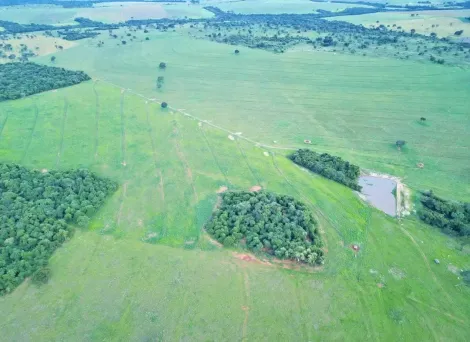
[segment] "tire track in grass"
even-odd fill
[[[6,126],[8,120],[9,114],[9,112],[7,112],[6,116],[2,123],[2,125],[0,129],[0,139],[1,141],[3,131],[5,126]]]
[[[128,181],[125,181],[123,185],[123,190],[121,194],[119,208],[116,219],[117,225],[118,226],[119,226],[121,219],[123,206],[127,191]]]
[[[120,108],[121,128],[121,159],[122,159],[121,163],[124,167],[127,165],[126,158],[126,137],[125,124],[124,103],[125,89],[121,89]]]
[[[277,171],[285,181],[305,202],[314,212],[322,216],[336,231],[344,243],[344,239],[343,235],[339,229],[334,222],[329,219],[321,210],[312,205],[307,197],[299,190],[296,187],[284,174],[277,164],[275,160],[274,152],[271,152],[272,161],[274,166]],[[369,313],[367,313],[367,321],[364,323],[369,336],[373,337],[375,340],[379,341],[379,338],[377,337],[377,333],[373,327],[374,326],[370,327],[371,318]],[[365,301],[364,297],[366,296],[361,288],[357,282],[356,286],[361,295],[359,299],[361,304],[365,309]],[[325,234],[322,234],[322,238],[323,238],[325,242],[325,246],[327,249],[327,240]]]
[[[242,341],[247,341],[247,331],[250,307],[248,305],[250,301],[251,294],[250,293],[250,286],[248,274],[244,265],[243,268],[243,275],[244,287],[245,299],[244,297],[245,305],[241,307],[245,314],[244,317],[242,329]]]
[[[410,233],[402,227],[402,224],[400,219],[399,222],[398,226],[401,232],[409,238],[413,245],[414,245],[421,256],[423,260],[435,283],[441,290],[446,297],[446,298],[450,303],[454,303],[451,297],[445,290],[443,286],[441,285],[436,276],[432,270],[426,256],[422,250],[419,245]]]
[[[182,150],[179,141],[178,137],[182,136],[181,135],[176,120],[174,120],[174,127],[173,132],[174,132],[176,136],[173,140],[176,149],[177,155],[184,168],[186,172],[187,177],[193,190],[194,196],[197,203],[199,201],[192,174],[192,171]]]
[[[152,151],[152,153],[154,160],[155,167],[157,171],[157,173],[160,179],[159,184],[159,191],[161,195],[162,202],[164,203],[165,199],[164,189],[163,178],[162,172],[160,168],[158,168],[158,159],[156,149],[156,143],[154,137],[154,133],[150,123],[150,118],[148,104],[148,100],[144,103],[146,104],[145,109],[146,107],[146,122],[147,120],[149,138],[151,143]]]
[[[203,126],[201,126],[203,125],[199,126],[199,130],[201,133],[210,152],[218,168],[224,177],[224,178],[226,182],[230,187],[231,188],[233,188],[233,184],[229,181],[228,176],[221,166],[211,145],[210,144],[208,139],[205,133]]]
[[[254,170],[251,166],[245,153],[240,144],[238,140],[239,139],[237,135],[235,139],[236,143],[236,144],[246,164],[254,178],[256,183],[260,185],[261,185],[261,181],[257,176],[254,171]]]
[[[63,149],[64,137],[65,128],[67,116],[68,106],[68,102],[66,97],[64,97],[64,107],[62,123],[61,128],[61,136],[59,146],[59,150],[57,155],[56,164],[56,168],[58,168],[60,164],[61,157],[63,153]]]
[[[26,147],[20,160],[20,163],[23,163],[26,157],[32,142],[33,136],[34,135],[38,119],[39,114],[39,110],[37,104],[37,103],[34,99],[34,107],[35,115],[32,128],[28,138]]]
[[[93,85],[93,89],[95,96],[95,131],[94,152],[94,159],[95,161],[98,156],[99,134],[99,126],[100,110],[99,95],[96,89],[96,84],[99,80],[96,80]]]

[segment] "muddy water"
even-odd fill
[[[390,179],[370,176],[360,176],[358,184],[363,187],[361,193],[366,197],[367,201],[375,207],[389,215],[396,216],[396,199],[392,192],[396,187],[396,182]]]

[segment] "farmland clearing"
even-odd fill
[[[464,284],[460,271],[470,269],[469,239],[453,237],[421,221],[414,211],[420,191],[430,189],[450,200],[470,201],[468,153],[469,149],[470,70],[467,65],[432,64],[427,58],[420,61],[297,47],[279,53],[210,41],[202,37],[207,31],[189,24],[166,29],[125,27],[99,31],[100,36],[77,40],[62,49],[52,50],[58,38],[37,34],[25,43],[31,47],[41,45],[39,56],[30,59],[35,63],[86,72],[92,79],[79,84],[0,103],[0,163],[13,163],[48,174],[51,170],[87,169],[120,185],[92,217],[87,227],[75,227],[75,236],[59,247],[49,261],[50,281],[39,287],[28,278],[10,294],[0,297],[2,339],[9,341],[87,340],[92,341],[194,340],[299,341],[358,340],[436,340],[465,341],[470,332],[470,287]],[[322,266],[309,266],[294,259],[281,260],[267,253],[268,248],[248,249],[249,236],[229,248],[209,234],[207,226],[226,194],[244,192],[254,197],[269,193],[292,196],[312,213],[326,259]],[[95,4],[93,8],[65,8],[53,6],[0,7],[0,19],[38,23],[65,24],[80,15],[107,23],[131,18],[214,17],[203,5],[248,13],[281,13],[287,7],[293,14],[346,7],[350,5],[294,0],[291,7],[278,0],[239,2],[206,1],[202,4],[118,3]],[[386,213],[363,201],[352,189],[295,164],[287,157],[300,148],[338,156],[361,167],[362,176],[388,181]],[[300,205],[287,209],[297,212]]]

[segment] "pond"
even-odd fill
[[[396,188],[397,184],[394,180],[386,178],[371,176],[360,176],[358,184],[363,187],[361,192],[369,203],[380,210],[391,216],[396,216],[396,207],[397,207],[395,195],[393,193]]]

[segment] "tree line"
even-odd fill
[[[360,173],[360,169],[359,167],[344,160],[342,158],[325,153],[320,154],[308,149],[300,149],[287,157],[297,164],[336,182],[343,184],[355,190],[360,191],[362,187],[358,185],[358,180]]]
[[[12,63],[0,64],[0,101],[12,100],[38,93],[50,90],[78,84],[84,81],[90,80],[90,77],[82,71],[73,71],[62,68],[53,67],[27,62],[25,63]]]
[[[418,211],[418,217],[426,223],[441,229],[447,234],[461,236],[470,236],[470,203],[463,203],[455,201],[444,200],[436,195],[431,191],[421,193],[420,203],[421,201],[422,206]]]
[[[44,172],[36,170],[30,170],[15,164],[0,163],[0,296],[13,291],[25,278],[40,272],[36,278],[42,278],[48,271],[40,271],[48,265],[48,260],[55,250],[72,236],[73,230],[70,224],[76,224],[85,228],[94,212],[101,207],[107,197],[117,189],[117,184],[109,179],[102,178],[87,170],[56,171]]]
[[[288,195],[279,195],[265,191],[257,192],[226,192],[222,194],[222,202],[205,227],[206,231],[218,241],[227,246],[239,245],[245,243],[248,249],[257,252],[263,251],[281,259],[292,259],[298,262],[318,265],[324,263],[324,254],[321,248],[323,246],[314,217],[305,204]]]

